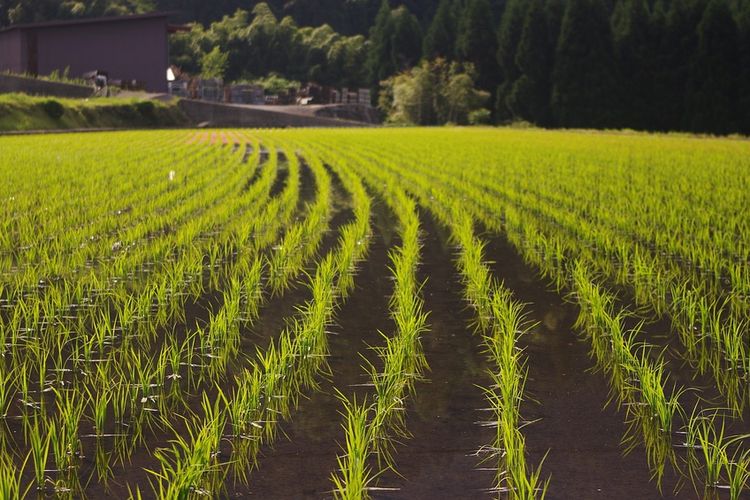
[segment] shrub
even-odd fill
[[[41,105],[42,109],[44,110],[49,117],[55,120],[59,120],[63,116],[65,109],[63,105],[58,101],[53,99],[49,99],[42,102]]]
[[[426,61],[408,71],[395,76],[385,82],[379,105],[382,111],[387,114],[389,122],[403,124],[430,125],[452,123],[463,125],[469,123],[469,115],[480,108],[489,97],[488,93],[475,88],[474,76],[475,72],[471,64],[450,63],[443,59],[437,59],[431,62]]]
[[[487,108],[482,108],[470,112],[468,116],[468,120],[469,124],[474,125],[486,125],[490,124],[491,118],[491,113]]]
[[[135,103],[135,107],[142,116],[150,118],[154,116],[155,108],[155,104],[151,101],[140,101]]]

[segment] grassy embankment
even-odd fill
[[[148,100],[117,98],[71,99],[29,96],[24,94],[2,94],[0,98],[0,132],[42,130],[55,130],[97,128],[130,128],[173,127],[187,124],[188,120],[175,104]]]

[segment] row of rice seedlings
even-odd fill
[[[739,305],[737,293],[733,292],[723,299],[707,297],[708,290],[700,283],[684,279],[671,268],[662,269],[662,259],[646,254],[642,248],[616,239],[616,235],[598,230],[594,225],[579,217],[562,213],[558,206],[541,206],[534,196],[513,186],[499,189],[485,174],[463,170],[460,182],[448,168],[443,176],[436,174],[437,169],[429,168],[429,175],[439,177],[456,189],[466,190],[465,179],[470,179],[483,189],[490,189],[527,210],[531,207],[538,213],[529,215],[557,224],[551,230],[554,235],[553,239],[542,241],[544,248],[536,249],[549,260],[548,264],[560,265],[570,255],[586,258],[589,265],[609,276],[616,283],[631,287],[638,304],[651,306],[657,315],[668,313],[685,349],[685,358],[696,365],[700,373],[710,370],[720,390],[737,415],[741,414],[749,396],[746,381],[749,367],[747,347],[742,333],[748,325],[747,308]],[[558,239],[562,230],[569,231],[574,237]],[[563,282],[557,281],[558,288],[565,286]],[[555,273],[559,280],[566,275]],[[486,194],[476,199],[485,201]]]
[[[671,395],[667,395],[668,380],[661,354],[654,354],[654,348],[646,344],[637,345],[634,339],[641,325],[628,332],[624,324],[625,312],[614,313],[614,297],[592,281],[588,271],[579,260],[572,265],[573,295],[581,310],[575,326],[585,332],[592,345],[592,353],[598,365],[609,377],[614,397],[620,406],[625,408],[629,431],[624,440],[628,450],[635,448],[641,441],[645,443],[648,463],[660,487],[667,461],[676,465],[676,459],[672,446],[673,422],[684,413],[678,399],[685,389],[672,387]]]
[[[361,186],[350,185],[355,204],[355,221],[342,228],[338,248],[321,261],[309,284],[313,296],[300,310],[299,315],[264,352],[258,352],[258,361],[238,375],[233,393],[225,399],[224,409],[227,413],[234,450],[230,466],[237,480],[247,481],[249,470],[254,464],[261,445],[272,441],[276,437],[278,421],[289,418],[296,405],[302,390],[316,388],[316,378],[326,371],[328,348],[326,330],[332,319],[336,307],[350,292],[354,281],[340,277],[354,272],[357,261],[363,258],[367,248],[366,241],[369,234],[369,199]],[[160,483],[170,484],[173,480],[172,473],[177,468],[167,461],[158,473]],[[196,487],[197,478],[192,480],[192,488]],[[212,489],[209,494],[218,494],[218,490]]]
[[[720,411],[707,411],[699,412],[693,411],[686,425],[684,447],[687,451],[687,461],[689,476],[697,493],[702,489],[703,498],[720,498],[722,491],[727,492],[731,500],[742,499],[750,485],[750,450],[742,449],[741,445],[750,435],[726,435],[726,422]]]
[[[157,385],[149,382],[154,379],[159,380],[164,380],[163,373],[159,373],[160,367],[164,366],[159,364],[155,365],[155,373],[152,369],[148,369],[148,372],[143,372],[142,367],[140,362],[136,362],[134,373],[150,374],[145,377],[147,378],[142,378],[143,382],[135,386],[143,389],[144,395],[140,397],[140,402],[161,401],[156,399],[157,395],[149,395],[150,389],[151,387],[155,387]],[[133,434],[138,435],[141,427],[139,424]],[[137,397],[128,399],[130,401],[138,401]],[[109,320],[103,323],[106,325],[112,324]],[[135,359],[139,360],[142,359],[139,355]],[[39,373],[42,374],[46,370],[40,370]],[[100,410],[97,412],[101,415],[103,412]],[[149,415],[151,413],[145,413],[145,415]],[[135,422],[140,423],[140,419]],[[136,352],[134,351],[125,351],[128,352]],[[125,363],[129,360],[125,359]]]
[[[676,329],[680,333],[684,345],[695,347],[700,337],[701,350],[697,353],[699,372],[703,374],[706,366],[710,368],[719,389],[737,416],[741,414],[750,395],[746,382],[748,363],[743,332],[749,322],[746,318],[738,319],[737,315],[727,314],[733,301],[725,302],[720,306],[707,300],[701,292],[688,289],[686,285],[672,291],[674,299],[670,302],[668,307]],[[424,163],[417,162],[415,170],[437,177],[458,191],[466,193],[473,199],[501,214],[500,220],[505,219],[507,224],[515,220],[524,231],[523,244],[537,243],[533,251],[544,259],[542,269],[562,268],[570,255],[578,257],[596,269],[607,269],[598,263],[609,262],[608,258],[603,258],[592,250],[611,247],[619,249],[621,255],[629,252],[624,244],[608,243],[610,235],[598,233],[599,239],[595,245],[582,245],[583,237],[560,238],[560,227],[541,233],[551,235],[546,238],[535,235],[524,222],[529,217],[517,217],[513,209],[501,208],[480,190],[492,185],[487,176],[480,173],[463,170],[460,178],[452,173],[439,174],[440,168],[426,168]],[[678,289],[688,294],[701,305],[702,316],[698,318],[694,302],[690,321],[682,322],[677,319],[683,317],[687,300],[677,294]],[[650,278],[643,287],[653,290],[657,280],[664,291],[670,283],[652,278],[659,275],[653,266],[642,264],[638,267],[648,269],[641,274]],[[564,272],[548,272],[560,290],[568,286],[568,274]],[[507,188],[503,195],[510,199],[531,198],[523,192],[517,192],[512,188]],[[568,218],[565,227],[579,227],[588,223]],[[687,359],[692,359],[696,349],[687,348]],[[465,182],[470,179],[478,186],[470,189]],[[485,214],[482,219],[492,225],[492,218]],[[547,218],[554,219],[550,213],[545,212]],[[707,349],[709,338],[713,349]],[[636,246],[635,255],[641,255]],[[667,292],[656,295],[665,296]]]
[[[264,259],[271,295],[281,293],[289,287],[290,281],[300,274],[303,268],[315,254],[323,234],[327,228],[330,209],[330,178],[320,162],[314,157],[310,157],[310,161],[317,185],[315,201],[307,207],[305,218],[291,227],[279,244],[273,247],[274,251],[288,243],[289,231],[300,234],[296,228],[304,228],[305,239],[296,245],[296,253],[283,253],[283,259],[279,257],[280,253],[273,253],[271,258]],[[268,206],[264,216],[257,219],[259,226],[252,231],[257,236],[252,243],[255,253],[267,246],[271,245],[273,241],[269,236],[275,237],[279,229],[289,222],[296,204],[299,190],[299,163],[295,154],[291,164],[288,184],[277,203],[272,203]],[[237,303],[236,311],[239,315],[240,295],[236,293],[225,294],[224,305]],[[223,364],[213,368],[214,378],[224,373],[227,365]],[[211,332],[216,318],[223,319],[225,323],[234,324],[234,320],[228,321],[222,316],[212,316],[209,328]],[[226,357],[213,355],[208,366],[216,365],[215,361]],[[231,354],[236,355],[239,339],[237,334]],[[280,268],[287,269],[281,275],[274,277],[274,270]],[[245,279],[244,274],[238,274],[232,283],[239,283],[239,279]],[[255,300],[252,309],[257,313],[259,301]],[[253,280],[252,288],[257,289],[261,282]],[[260,261],[256,261],[255,265],[260,267]],[[198,338],[206,338],[200,334]]]
[[[310,156],[309,161],[310,167],[319,183],[315,202],[306,207],[306,217],[304,221],[289,228],[280,244],[274,247],[272,255],[267,261],[269,269],[269,281],[272,293],[277,294],[282,293],[289,283],[291,278],[303,269],[304,263],[313,257],[324,233],[321,229],[327,227],[330,207],[330,180],[322,164],[316,156]],[[294,162],[298,162],[297,156],[293,155]]]
[[[160,470],[146,470],[152,475],[151,486],[155,497],[163,499],[185,499],[205,496],[216,497],[222,489],[226,475],[226,468],[221,461],[220,447],[227,416],[221,397],[212,403],[204,393],[202,404],[203,418],[193,417],[184,419],[185,430],[174,430],[174,437],[169,448],[157,448],[153,454],[160,464]],[[136,490],[140,496],[140,489]]]
[[[620,384],[617,392],[620,398],[641,394],[638,401],[620,400],[627,408],[630,427],[626,442],[631,447],[637,444],[636,436],[640,434],[647,446],[649,462],[656,477],[660,481],[666,460],[671,460],[675,465],[669,432],[672,427],[671,421],[674,416],[683,414],[677,399],[684,390],[673,389],[671,397],[664,395],[666,380],[661,354],[653,361],[649,360],[653,350],[647,346],[636,346],[633,340],[636,330],[624,335],[623,316],[608,314],[597,318],[606,320],[598,324],[611,330],[605,334],[615,336],[620,360],[626,362],[625,368],[613,369],[611,376]],[[515,217],[515,213],[506,209],[503,214],[510,239],[524,253],[524,257],[551,277],[560,289],[566,288],[573,277],[561,271],[569,269],[559,242],[551,244],[534,224],[528,224],[532,219]],[[606,341],[594,346],[594,352],[605,353]],[[486,197],[479,195],[475,197],[483,203],[487,202]],[[599,302],[613,304],[614,300],[610,297],[609,301]],[[432,196],[439,197],[433,189]],[[491,209],[486,210],[498,210],[496,206]],[[542,247],[548,251],[539,251]]]
[[[521,331],[522,318],[520,305],[511,301],[509,292],[493,282],[488,268],[483,261],[483,243],[474,237],[472,219],[460,208],[430,186],[421,183],[415,183],[408,186],[451,232],[460,249],[458,264],[464,280],[466,299],[475,310],[475,327],[483,333],[486,347],[499,371],[491,373],[493,380],[503,384],[487,390],[488,398],[497,418],[493,424],[498,430],[496,443],[483,449],[492,451],[492,457],[497,458],[497,481],[495,489],[499,495],[509,495],[513,498],[527,498],[544,497],[548,482],[541,483],[541,465],[535,470],[528,470],[525,458],[525,442],[520,429],[522,425],[519,414],[525,378],[525,373],[520,356],[515,347],[516,337]],[[381,157],[379,169],[381,178],[386,185],[398,184],[399,169],[390,163],[384,163]],[[347,408],[347,415],[356,414],[356,407]],[[383,173],[385,166],[389,167],[390,175]],[[354,481],[355,486],[364,481]]]
[[[360,403],[341,394],[345,419],[345,437],[344,454],[338,457],[339,472],[332,474],[335,498],[370,498],[370,492],[385,489],[372,484],[385,470],[395,468],[393,456],[396,439],[409,437],[405,421],[406,398],[414,392],[414,383],[421,378],[428,365],[421,348],[420,336],[427,331],[427,315],[423,310],[423,301],[420,296],[421,285],[416,276],[420,253],[419,222],[414,201],[395,185],[385,186],[378,181],[377,165],[361,165],[363,176],[373,188],[378,189],[382,197],[397,216],[401,246],[389,252],[394,283],[394,292],[389,302],[396,329],[393,336],[385,337],[386,345],[377,349],[383,367],[381,371],[368,362],[367,367],[375,392],[373,401]],[[377,459],[377,469],[372,471],[367,464],[373,457]],[[339,158],[332,158],[332,163],[345,163]]]
[[[501,497],[516,499],[545,498],[550,479],[542,480],[541,473],[542,463],[535,469],[529,468],[525,455],[525,439],[520,429],[526,424],[520,414],[520,406],[524,399],[526,372],[522,351],[517,347],[517,340],[529,327],[523,305],[513,299],[510,291],[494,281],[483,255],[484,243],[474,235],[474,220],[456,205],[452,207],[452,234],[459,247],[457,262],[464,282],[466,299],[475,310],[476,328],[482,333],[486,351],[494,366],[490,373],[494,385],[484,389],[495,419],[487,424],[496,428],[494,444],[482,450],[490,452],[488,459],[495,460],[497,473],[494,491]]]

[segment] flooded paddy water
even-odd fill
[[[29,148],[32,138],[0,138],[13,159],[0,165],[27,164],[0,194],[0,351],[0,489],[8,499],[22,496],[14,484],[29,486],[27,498],[175,498],[518,499],[743,498],[750,484],[747,370],[747,222],[735,213],[746,197],[723,178],[738,178],[747,164],[736,141],[690,141],[534,131],[385,129],[377,131],[221,131],[104,134],[90,145],[73,136],[48,139],[60,147]],[[703,166],[716,163],[720,175],[709,176],[718,194],[694,188],[709,179]],[[123,137],[143,145],[127,163],[111,152],[131,150]],[[610,161],[614,150],[628,155],[628,165]],[[682,171],[694,157],[706,159]],[[690,180],[670,188],[683,175]]]

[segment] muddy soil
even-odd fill
[[[412,436],[396,448],[395,466],[400,476],[392,472],[384,474],[379,481],[380,486],[398,490],[377,493],[374,498],[424,499],[447,498],[453,499],[486,497],[488,489],[492,487],[494,473],[483,469],[478,451],[481,446],[492,441],[493,429],[479,425],[488,416],[483,391],[476,385],[489,385],[487,360],[482,353],[480,337],[471,330],[470,325],[473,316],[462,296],[462,285],[453,263],[455,249],[447,244],[448,238],[428,214],[420,213],[423,235],[422,261],[419,272],[420,279],[426,280],[423,290],[425,309],[428,313],[429,331],[422,336],[422,346],[430,368],[425,376],[426,380],[416,384],[416,395],[408,400],[406,424]]]
[[[145,469],[159,470],[159,465],[152,453],[156,448],[168,446],[168,441],[173,438],[173,434],[145,430],[146,442],[138,445],[127,464],[112,464],[114,478],[106,486],[94,479],[84,488],[89,498],[129,498],[127,486],[134,487],[139,485],[144,498],[153,497],[149,481],[152,477]],[[270,298],[262,306],[259,318],[253,324],[242,332],[241,352],[253,359],[257,347],[265,348],[272,339],[277,337],[291,317],[296,313],[296,308],[310,298],[311,294],[301,278],[282,295]],[[320,245],[318,254],[323,255],[335,249],[341,227],[353,220],[353,213],[349,207],[348,198],[338,178],[334,177],[332,184],[334,205],[329,228]],[[205,325],[210,311],[219,309],[222,298],[220,292],[213,291],[186,305],[186,321],[180,330],[189,326]],[[86,481],[94,472],[94,439],[83,439],[85,455],[81,465],[81,481]],[[230,366],[229,375],[247,365],[247,360],[237,359]],[[179,418],[173,421],[176,430],[184,434],[185,426]],[[227,486],[232,493],[229,497],[245,496],[249,492],[233,491],[234,484]],[[112,450],[113,442],[112,438],[106,438],[101,442],[106,450]],[[197,397],[191,406],[192,410],[201,415],[200,401]],[[351,364],[351,357],[342,356],[341,365]],[[372,276],[382,275],[387,269],[372,270]],[[261,498],[279,498],[269,491]],[[24,473],[31,481],[31,471],[29,467]],[[338,427],[340,420],[337,415],[332,424]],[[337,450],[330,453],[335,463]],[[378,313],[379,317],[388,318],[387,311],[383,314]],[[323,479],[328,479],[329,468]],[[331,446],[338,448],[332,439]],[[359,341],[357,336],[348,336]],[[225,390],[232,391],[228,384]],[[368,317],[360,313],[359,318]],[[311,262],[308,270],[314,268]],[[214,391],[209,389],[209,394],[213,395]]]
[[[528,303],[529,319],[539,324],[520,339],[527,360],[528,376],[525,393],[529,395],[522,407],[522,416],[533,423],[524,428],[528,453],[527,461],[535,467],[544,457],[543,474],[551,477],[547,499],[595,498],[620,499],[695,498],[695,494],[687,488],[678,494],[671,493],[677,482],[675,475],[666,472],[662,495],[653,481],[646,462],[645,450],[639,447],[625,457],[620,442],[626,430],[623,412],[608,404],[609,390],[606,379],[601,373],[592,373],[595,364],[589,356],[589,345],[571,328],[579,312],[576,307],[563,301],[560,295],[552,291],[523,260],[503,236],[490,239],[485,258],[492,261],[493,275],[502,280],[518,300]]]
[[[391,334],[393,327],[388,308],[388,301],[393,287],[388,268],[389,261],[387,253],[393,242],[381,229],[394,227],[390,216],[381,204],[374,204],[373,209],[375,213],[372,238],[367,259],[360,264],[355,280],[355,289],[336,315],[335,324],[330,327],[329,339],[331,375],[321,382],[319,390],[302,399],[291,421],[281,424],[282,435],[273,446],[264,448],[258,467],[251,475],[249,488],[245,491],[239,487],[233,494],[243,494],[258,498],[290,499],[295,498],[331,498],[331,473],[337,469],[336,457],[342,453],[340,445],[344,439],[341,413],[343,406],[337,395],[337,391],[349,397],[356,396],[358,401],[370,395],[369,376],[361,366],[365,363],[363,357],[378,367],[377,354],[369,347],[383,345],[382,332]]]

